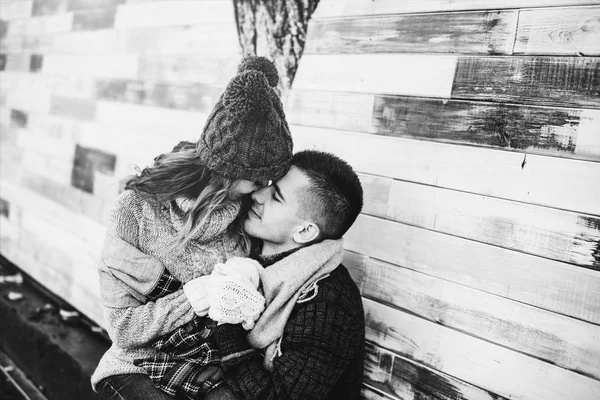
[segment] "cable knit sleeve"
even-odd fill
[[[364,332],[364,324],[356,319],[355,315],[339,304],[320,301],[297,306],[287,324],[281,345],[282,355],[274,359],[272,373],[263,368],[263,358],[260,353],[251,349],[245,338],[245,333],[239,325],[221,325],[215,328],[215,338],[221,353],[229,387],[247,400],[270,399],[325,399],[355,354],[363,338]]]
[[[108,330],[111,338],[116,345],[123,348],[141,347],[147,345],[162,336],[189,322],[195,315],[193,310],[183,291],[183,289],[137,307],[117,308],[106,307],[106,315],[109,326]]]
[[[138,221],[141,216],[141,199],[132,191],[126,191],[118,197],[113,212],[109,233],[131,245],[131,253],[127,252],[125,247],[115,248],[116,244],[104,248],[100,268],[100,278],[101,296],[105,309],[105,314],[109,325],[108,330],[112,340],[121,348],[130,348],[144,345],[188,322],[194,317],[194,311],[182,290],[151,301],[146,297],[153,289],[147,286],[147,282],[158,283],[165,267],[158,260],[138,250]],[[147,276],[150,271],[156,276]]]

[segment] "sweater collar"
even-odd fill
[[[241,201],[228,200],[226,204],[221,208],[213,212],[210,219],[207,223],[212,225],[209,230],[208,228],[200,230],[194,235],[194,239],[200,239],[206,231],[222,231],[234,221],[241,209]],[[186,214],[192,209],[194,203],[193,199],[182,197],[180,197],[172,201],[165,203],[166,208],[173,228],[178,232],[183,228]]]
[[[262,249],[262,243],[258,249],[254,250],[251,256],[253,258],[257,261],[264,267],[268,267],[301,249],[303,247],[297,247],[277,254],[267,255],[263,255],[260,253]]]

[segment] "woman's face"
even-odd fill
[[[231,189],[229,196],[231,200],[237,200],[241,198],[245,195],[253,192],[260,189],[268,184],[268,182],[257,182],[246,180],[239,179],[235,181]]]

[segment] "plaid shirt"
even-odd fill
[[[194,317],[193,320],[170,333],[157,340],[152,346],[157,352],[153,358],[135,360],[135,364],[145,369],[155,385],[166,393],[178,399],[184,399],[195,400],[206,394],[218,386],[223,382],[220,353],[217,349],[212,337],[212,331],[217,323],[206,317]],[[148,300],[154,300],[180,289],[183,284],[165,270],[156,287],[148,296]]]

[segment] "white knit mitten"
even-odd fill
[[[265,307],[265,298],[257,291],[260,281],[259,271],[263,268],[257,261],[247,258],[235,257],[230,259],[224,264],[220,263],[216,265],[211,276],[212,280],[209,291],[209,317],[221,323],[241,323],[245,330],[251,329]]]
[[[227,263],[217,263],[214,268],[212,274],[213,275],[238,276],[250,282],[254,288],[258,288],[260,281],[260,271],[264,268],[257,261],[249,258],[237,257],[232,257],[225,262]]]
[[[183,290],[195,313],[199,316],[204,316],[208,314],[209,306],[209,296],[211,284],[211,276],[207,275],[192,279],[187,283],[183,285]]]
[[[259,317],[265,307],[265,299],[253,286],[247,279],[236,276],[232,276],[212,275],[209,299],[210,306],[208,314],[210,318],[221,323],[227,323],[236,324],[241,323],[244,329],[249,330],[253,327],[255,322]]]

